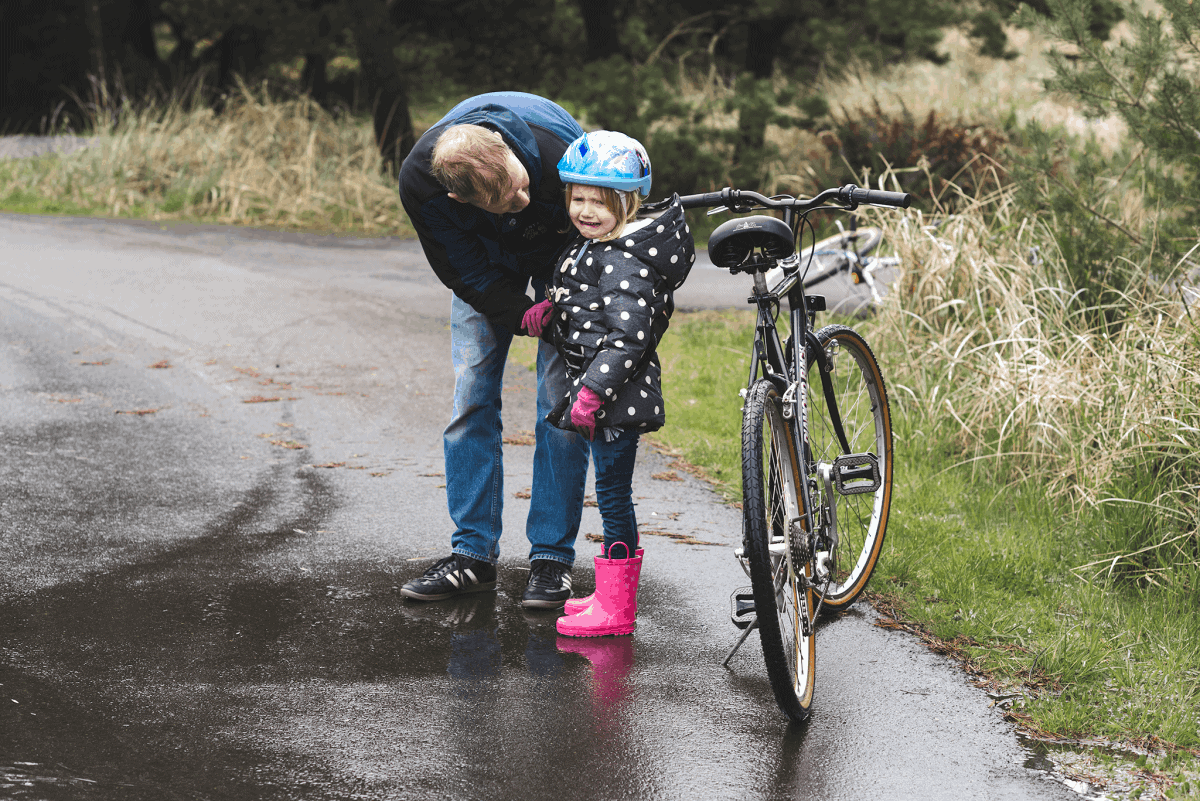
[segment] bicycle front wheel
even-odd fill
[[[809,358],[808,417],[810,459],[805,471],[820,485],[824,501],[819,512],[827,516],[832,502],[838,537],[837,549],[831,554],[831,581],[823,589],[818,586],[824,606],[834,611],[844,610],[857,599],[867,585],[883,547],[891,500],[893,456],[890,410],[883,378],[871,348],[857,332],[847,326],[829,325],[815,334],[832,370],[824,377],[831,382],[836,408],[852,454],[873,454],[879,472],[878,486],[868,492],[859,487],[834,487],[830,493],[819,478],[819,465],[832,466],[837,458],[845,454],[833,424],[833,412],[825,395],[813,358]]]
[[[789,554],[788,533],[788,507],[799,509],[795,494],[800,482],[799,462],[783,418],[781,399],[773,384],[763,379],[752,385],[746,399],[742,428],[744,556],[748,560],[757,621],[768,677],[778,705],[791,720],[798,722],[807,717],[812,703],[815,680],[815,639],[813,627],[813,592],[807,578],[811,573],[811,559],[805,554]],[[800,531],[801,549],[807,551],[808,533]]]

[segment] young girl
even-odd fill
[[[585,134],[570,145],[557,166],[565,188],[569,218],[581,236],[566,249],[553,274],[550,299],[529,309],[522,325],[531,335],[548,334],[564,358],[571,389],[547,419],[558,427],[579,432],[589,439],[596,478],[596,497],[603,521],[604,547],[596,560],[596,592],[587,598],[570,600],[556,626],[560,634],[585,637],[633,633],[636,615],[636,594],[642,559],[632,498],[631,483],[639,436],[664,425],[664,407],[656,348],[674,308],[672,292],[683,282],[695,258],[693,241],[677,198],[656,205],[652,213],[640,214],[642,198],[649,194],[651,175],[649,158],[639,142],[618,132],[601,131]]]

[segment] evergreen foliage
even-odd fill
[[[1140,144],[1139,158],[1130,165],[1132,174],[1146,183],[1150,203],[1168,211],[1159,221],[1168,242],[1181,237],[1195,240],[1200,228],[1200,8],[1185,0],[1163,0],[1163,14],[1129,12],[1132,37],[1106,46],[1095,35],[1090,25],[1089,0],[1047,0],[1053,14],[1033,19],[1027,8],[1018,19],[1039,25],[1072,48],[1053,53],[1054,76],[1046,88],[1071,94],[1094,117],[1117,115],[1126,123],[1130,136]]]

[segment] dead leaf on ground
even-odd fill
[[[520,430],[503,437],[504,444],[530,446],[535,444],[534,434],[530,431]]]
[[[49,400],[53,402],[60,403],[77,403],[82,402],[82,398],[68,398],[50,397]]]
[[[519,491],[513,493],[513,497],[519,499],[531,499],[531,488],[526,488]]]
[[[588,495],[583,502],[583,507],[598,507],[598,502],[593,497]]]
[[[389,472],[370,472],[369,475],[375,477],[381,477],[389,475]]]
[[[168,369],[172,367],[168,360],[164,359],[152,364],[148,365],[148,368],[153,369]]]
[[[703,545],[714,546],[721,545],[721,543],[712,542],[700,540],[688,534],[655,529],[639,529],[639,535],[644,536],[649,535],[666,537],[680,544]]]
[[[423,477],[442,477],[444,474],[441,472],[430,472],[428,473],[421,473],[416,475]]]
[[[589,533],[585,535],[586,539],[593,542],[603,542],[604,538],[602,534]]]
[[[703,469],[686,461],[681,458],[676,458],[671,462],[669,466],[674,469],[684,472],[699,478],[706,478]]]
[[[671,470],[652,474],[650,478],[658,480],[678,482],[684,480],[675,471]]]
[[[256,395],[242,401],[244,403],[255,403],[276,402],[281,400],[281,398],[277,396],[271,397]]]
[[[105,366],[109,364],[109,360],[103,360],[101,361],[81,361],[80,364],[86,366]]]
[[[336,468],[345,466],[345,462],[326,462],[328,463],[310,465],[315,468]]]
[[[142,416],[156,413],[159,409],[151,408],[150,409],[120,410],[115,411],[115,414],[121,415],[122,414]]]
[[[270,440],[271,444],[288,449],[298,450],[305,449],[306,446],[291,440]]]
[[[276,425],[283,428],[290,428],[294,426],[294,423],[286,422],[277,422]]]
[[[262,374],[256,369],[252,368],[248,368],[238,367],[234,366],[233,369],[238,372],[248,376],[257,378]]]

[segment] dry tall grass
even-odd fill
[[[395,186],[381,171],[381,160],[369,125],[353,119],[336,119],[306,97],[279,101],[243,86],[219,115],[202,104],[173,103],[135,108],[128,106],[98,115],[93,147],[67,155],[10,164],[6,191],[68,200],[83,208],[115,215],[126,213],[158,220],[203,218],[223,223],[352,230],[375,234],[400,234],[406,225]]]
[[[1200,304],[1189,309],[1174,284],[1149,283],[1140,293],[1124,295],[1124,325],[1112,337],[1087,326],[1089,316],[1065,282],[1058,256],[1036,222],[1020,218],[1007,193],[999,193],[963,213],[933,222],[919,212],[878,214],[876,219],[905,265],[875,324],[887,330],[882,340],[901,352],[890,357],[892,395],[932,441],[949,435],[964,460],[1011,481],[1038,481],[1081,507],[1133,506],[1145,514],[1123,515],[1093,564],[1080,566],[1083,575],[1132,575],[1151,583],[1171,583],[1182,566],[1200,567]]]

